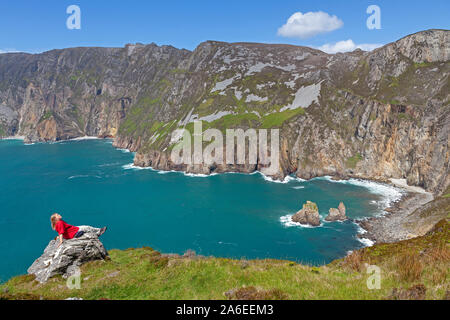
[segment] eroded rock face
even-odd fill
[[[72,272],[74,267],[78,267],[87,262],[97,260],[102,260],[108,257],[108,253],[99,239],[94,235],[87,234],[77,239],[65,240],[62,245],[58,247],[58,241],[54,240],[50,241],[43,254],[32,265],[28,270],[28,274],[32,274],[36,276],[36,280],[43,283],[55,275],[60,275],[67,276]]]
[[[14,132],[17,130],[18,122],[18,113],[14,110],[5,105],[0,104],[0,138],[10,136]],[[1,124],[3,123],[4,125]]]
[[[115,137],[114,145],[136,152],[135,164],[162,170],[176,170],[205,174],[229,171],[246,172],[261,171],[262,158],[258,157],[257,165],[177,165],[170,161],[170,152],[177,141],[172,139],[172,133],[181,128],[191,129],[195,120],[203,119],[210,127],[223,131],[227,129],[280,129],[280,168],[272,177],[280,180],[292,173],[305,180],[324,175],[382,180],[394,178],[407,179],[410,185],[420,186],[436,194],[442,193],[450,183],[448,160],[450,156],[450,114],[447,109],[450,99],[448,80],[450,73],[450,30],[429,30],[414,34],[370,52],[357,51],[332,55],[311,48],[283,45],[208,41],[199,45],[194,51],[181,50],[168,46],[130,44],[123,48],[75,48],[51,51],[35,55],[19,53],[0,54],[0,136],[24,136],[26,142],[62,140],[84,136]]]
[[[342,201],[339,205],[338,209],[335,208],[331,208],[329,211],[329,215],[325,218],[325,220],[330,222],[337,221],[344,221],[348,219],[346,215],[346,208],[343,202]]]
[[[340,202],[339,207],[338,205],[338,209],[341,215],[343,215],[345,218],[346,214],[346,208],[343,202]]]
[[[292,217],[292,221],[298,223],[305,225],[315,226],[320,226],[320,217],[318,209],[317,204],[314,203],[310,201],[306,201],[308,202],[302,206],[304,207]]]

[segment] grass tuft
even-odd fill
[[[418,254],[414,252],[406,253],[402,255],[398,258],[397,265],[397,269],[399,273],[399,276],[402,281],[413,282],[420,280],[424,269],[424,266]]]
[[[269,289],[271,290],[258,289],[253,286],[248,287],[243,287],[235,290],[231,290],[225,293],[226,297],[231,300],[288,300],[288,295],[282,291],[278,289]]]
[[[349,269],[355,271],[360,272],[362,269],[363,264],[362,259],[361,252],[359,251],[355,251],[345,257],[343,265]]]

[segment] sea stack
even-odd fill
[[[308,202],[302,206],[304,207],[292,217],[292,221],[298,223],[305,225],[316,226],[314,227],[320,226],[320,217],[317,204],[310,201],[306,201]]]
[[[340,221],[345,221],[348,219],[346,215],[346,208],[343,202],[342,201],[339,205],[338,209],[334,208],[331,208],[329,211],[329,215],[324,219],[329,222]]]

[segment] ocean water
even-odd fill
[[[190,249],[201,255],[238,258],[277,258],[317,265],[345,256],[347,252],[365,246],[357,237],[359,227],[351,222],[324,223],[319,228],[307,228],[289,222],[289,216],[298,211],[306,200],[317,202],[323,219],[331,207],[337,207],[341,200],[345,203],[349,217],[354,219],[378,215],[390,201],[395,201],[400,195],[398,189],[370,182],[358,181],[333,182],[326,178],[315,179],[308,182],[290,178],[283,183],[272,182],[260,174],[225,174],[206,177],[188,176],[182,173],[142,170],[132,166],[133,153],[113,148],[111,140],[84,140],[45,144],[24,145],[22,141],[4,139],[0,144],[0,282],[14,275],[23,274],[56,234],[51,228],[49,220],[51,214],[58,211],[69,224],[77,225],[108,226],[108,230],[101,238],[107,249],[124,249],[132,247],[150,246],[165,253],[182,253]]]

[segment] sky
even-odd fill
[[[0,4],[0,53],[20,51],[37,53],[53,49],[84,46],[121,47],[128,43],[154,43],[192,50],[202,42],[208,40],[240,42],[284,43],[319,48],[327,52],[352,51],[358,47],[367,50],[395,41],[409,34],[428,29],[450,29],[450,0],[407,1],[403,0],[347,0],[343,1],[331,0],[279,0],[275,1],[257,0],[228,0],[224,1],[204,0],[170,0],[162,1],[146,0],[110,1],[96,0],[27,0],[2,0]],[[66,11],[70,5],[78,5],[81,13],[81,29],[68,29],[66,23],[70,15]],[[367,20],[372,15],[367,13],[367,8],[375,4],[380,10],[380,28],[370,30],[367,26]]]

